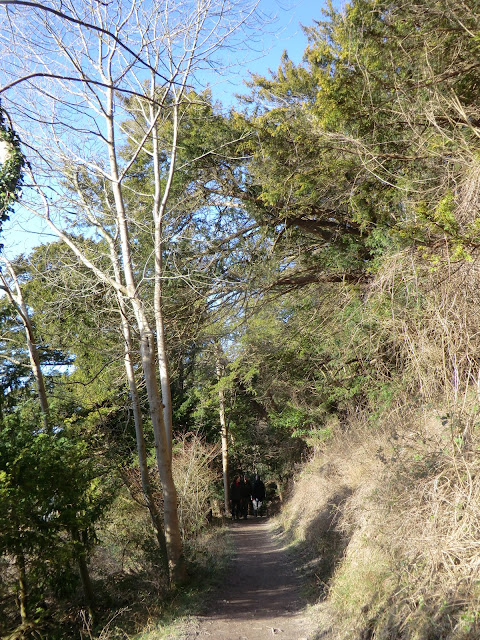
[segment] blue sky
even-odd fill
[[[261,0],[259,6],[267,12],[277,16],[275,26],[276,36],[268,38],[265,47],[270,46],[270,51],[264,60],[259,60],[257,64],[259,68],[269,67],[275,69],[278,65],[282,52],[286,49],[291,60],[296,63],[300,63],[307,41],[300,25],[311,26],[315,20],[321,20],[323,17],[321,12],[326,3],[319,0]]]
[[[259,5],[260,11],[270,18],[265,28],[261,43],[256,43],[250,51],[247,44],[246,49],[238,52],[237,56],[240,62],[235,73],[230,68],[223,81],[212,81],[212,91],[214,96],[227,106],[231,106],[235,102],[234,94],[249,93],[243,82],[249,79],[249,71],[262,75],[268,75],[268,70],[276,71],[279,65],[282,53],[286,50],[290,59],[297,64],[301,62],[303,53],[307,45],[307,39],[300,25],[312,26],[315,20],[320,20],[324,17],[321,12],[326,3],[321,0],[260,0]],[[334,6],[339,6],[340,2],[334,1]],[[236,62],[233,55],[232,62]]]

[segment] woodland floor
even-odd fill
[[[214,596],[206,614],[192,619],[181,637],[187,640],[195,638],[213,640],[271,640],[277,638],[284,640],[307,640],[311,627],[306,611],[306,600],[302,593],[302,580],[295,567],[295,559],[282,542],[281,537],[275,532],[266,518],[249,518],[245,520],[235,521],[230,524],[234,553],[224,584]]]

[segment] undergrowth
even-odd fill
[[[156,588],[148,589],[139,576],[131,576],[129,585],[123,585],[119,590],[125,602],[115,610],[111,606],[108,619],[98,621],[94,628],[85,619],[81,637],[90,640],[164,640],[178,637],[182,630],[185,621],[191,616],[201,614],[208,602],[209,593],[214,591],[223,579],[231,552],[224,527],[214,526],[197,537],[194,541],[187,545],[186,552],[189,559],[189,575],[187,583],[175,590],[161,594]]]
[[[87,610],[82,592],[77,583],[73,583],[69,598],[44,598],[30,625],[16,625],[16,610],[14,598],[2,598],[8,584],[14,584],[14,564],[5,557],[0,562],[0,636],[6,640],[25,640],[30,637],[39,640],[66,640],[73,637],[88,640],[129,640],[136,638],[155,640],[166,637],[180,627],[184,618],[200,613],[210,593],[222,579],[230,552],[221,517],[209,516],[211,488],[216,477],[210,465],[216,449],[203,443],[199,437],[194,434],[178,443],[175,450],[175,479],[178,487],[179,509],[183,539],[183,548],[188,568],[188,580],[176,589],[169,588],[164,564],[146,509],[132,488],[123,487],[116,498],[108,515],[97,530],[97,545],[90,559],[90,575],[95,598],[93,615]]]

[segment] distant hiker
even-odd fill
[[[252,485],[250,481],[245,474],[241,482],[242,488],[242,492],[241,511],[244,519],[247,519],[250,504],[252,496]]]
[[[232,519],[239,519],[241,515],[241,507],[242,503],[243,489],[241,480],[240,475],[236,474],[230,488],[230,503],[231,507]]]
[[[259,475],[257,473],[252,489],[252,500],[253,510],[256,518],[261,508],[266,495],[265,486]]]

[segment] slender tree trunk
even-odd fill
[[[162,182],[159,153],[158,132],[153,106],[150,104],[150,120],[155,123],[152,129],[153,157],[154,181],[155,186],[153,207],[154,235],[155,277],[154,296],[154,305],[158,360],[163,406],[164,421],[168,450],[170,457],[172,453],[173,433],[173,427],[172,404],[168,358],[167,354],[163,310],[163,220],[173,179],[175,168],[177,147],[178,125],[178,104],[176,100],[173,109],[173,135],[169,170],[162,196]],[[152,79],[151,97],[154,98],[155,84],[155,78]]]
[[[224,391],[220,385],[218,390],[219,400],[219,409],[220,429],[222,452],[222,464],[223,476],[224,494],[225,516],[229,513],[230,500],[229,491],[229,464],[228,441],[228,426],[226,418],[225,405],[225,398]],[[216,368],[217,378],[219,383],[224,375],[224,368],[222,360],[222,350],[218,341],[215,345],[216,357]]]
[[[17,276],[11,263],[3,255],[2,260],[6,265],[15,289],[15,294],[7,282],[4,275],[0,273],[0,278],[7,295],[16,308],[25,330],[31,369],[34,376],[37,389],[37,393],[40,404],[45,431],[49,432],[49,407],[44,380],[43,374],[41,370],[40,360],[34,334],[33,328],[18,280]]]
[[[141,331],[140,335],[141,345],[142,365],[146,386],[155,441],[156,459],[163,491],[165,536],[167,548],[171,579],[175,583],[180,583],[185,579],[186,573],[178,515],[177,494],[172,474],[171,459],[169,453],[163,418],[163,408],[156,376],[155,355],[152,332],[140,322]]]
[[[93,271],[99,279],[113,287],[115,291],[122,293],[128,299],[134,314],[138,332],[143,375],[147,391],[149,410],[154,434],[157,465],[164,498],[164,531],[171,579],[175,582],[183,581],[185,574],[185,564],[182,547],[182,541],[178,517],[176,489],[173,480],[170,457],[165,430],[161,397],[156,375],[156,351],[155,338],[148,321],[141,297],[135,282],[130,249],[130,242],[126,214],[124,207],[121,187],[117,169],[114,149],[113,124],[107,117],[107,127],[111,148],[109,152],[113,177],[111,181],[120,240],[122,271],[125,281],[125,286],[99,269],[84,255],[71,239],[52,222],[48,214],[48,202],[44,199],[47,214],[44,218],[50,226],[72,250],[85,266]]]
[[[127,281],[127,286],[132,293],[130,300],[134,311],[139,332],[140,348],[143,374],[145,381],[149,405],[149,413],[151,418],[155,441],[156,460],[163,492],[164,506],[164,524],[165,538],[171,579],[174,583],[183,582],[185,575],[185,564],[183,555],[182,542],[178,517],[177,496],[172,474],[170,450],[167,440],[165,429],[162,401],[156,375],[156,355],[154,335],[150,328],[141,302]]]
[[[27,337],[27,343],[32,371],[34,375],[44,423],[44,427],[46,431],[49,431],[49,426],[48,422],[49,414],[49,408],[43,374],[41,373],[40,361],[36,344],[34,340],[33,328],[28,315],[25,315],[25,319],[24,324]],[[26,307],[24,308],[25,314],[27,313]]]
[[[72,527],[71,532],[72,539],[75,544],[75,555],[81,579],[85,600],[87,604],[88,611],[92,619],[94,618],[94,594],[90,576],[86,559],[86,553],[84,543],[81,538],[79,531],[77,527]]]
[[[155,305],[156,333],[157,345],[158,365],[160,377],[162,399],[163,405],[163,414],[164,424],[169,456],[171,457],[172,453],[173,433],[173,427],[172,404],[170,380],[169,367],[166,346],[165,332],[163,316],[163,305],[162,296],[161,277],[157,277],[156,283],[158,279],[158,284],[156,284]]]
[[[154,499],[147,461],[147,454],[144,435],[143,420],[137,384],[131,356],[133,349],[132,336],[124,297],[121,291],[117,289],[116,294],[120,312],[122,329],[124,340],[124,363],[134,419],[139,468],[143,493],[157,539],[166,571],[168,571],[167,549],[161,514]],[[116,281],[121,285],[122,281],[120,265],[112,239],[104,230],[100,229],[103,236],[109,245],[110,249],[110,257],[114,271]]]
[[[166,543],[161,514],[154,499],[147,462],[147,455],[144,437],[143,420],[140,405],[138,390],[135,378],[133,366],[131,360],[131,338],[130,329],[126,318],[122,316],[122,323],[124,331],[125,345],[125,366],[129,388],[136,433],[137,452],[139,461],[139,467],[143,494],[147,505],[158,542],[162,557],[165,562],[167,571],[168,567]]]
[[[22,551],[16,555],[16,562],[18,578],[19,592],[19,608],[22,626],[28,624],[28,597],[27,595],[28,591],[27,586],[25,557]]]

